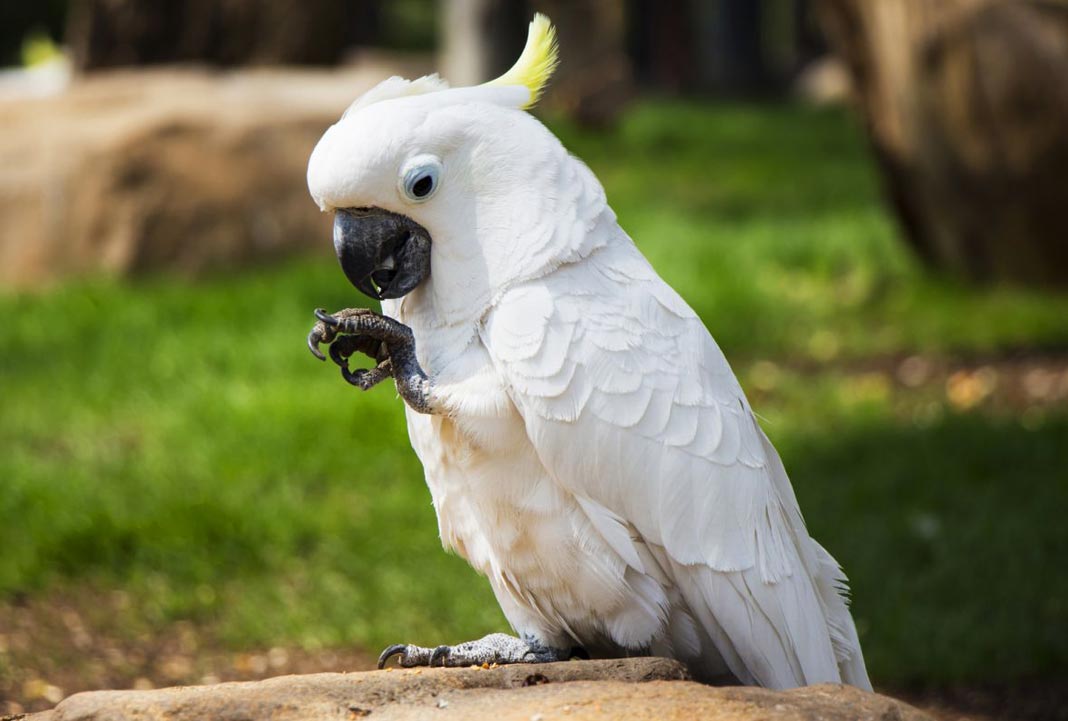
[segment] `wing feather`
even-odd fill
[[[698,317],[627,241],[601,244],[589,257],[507,291],[483,324],[482,337],[510,389],[540,459],[550,474],[576,497],[598,532],[633,570],[645,568],[638,548],[663,549],[660,570],[670,578],[687,607],[681,612],[700,627],[700,639],[712,644],[732,674],[744,682],[780,687],[840,679],[839,664],[860,657],[854,628],[837,589],[843,580],[830,558],[809,539],[779,458],[764,437],[727,362]],[[684,620],[678,621],[683,646],[696,643]]]

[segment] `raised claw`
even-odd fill
[[[343,369],[347,369],[348,365],[348,359],[351,354],[351,350],[344,344],[339,341],[330,345],[329,350],[329,355],[332,361]]]
[[[341,370],[341,374],[347,382],[367,391],[392,375],[392,364],[384,344],[368,336],[354,335],[344,335],[337,338],[329,347],[329,357]],[[350,369],[349,360],[355,353],[361,353],[374,359],[377,363],[374,367],[367,369]]]
[[[319,350],[318,346],[321,341],[317,328],[313,328],[311,332],[309,332],[307,339],[307,345],[312,354],[320,360],[325,362],[326,356]]]
[[[314,314],[318,321],[310,332],[307,338],[307,345],[312,354],[321,360],[325,360],[325,356],[319,349],[319,345],[323,343],[332,344],[338,336],[344,321],[348,319],[374,313],[366,309],[346,309],[339,311],[335,314],[331,314],[322,308],[316,308]],[[342,365],[335,355],[333,344],[331,350],[331,357],[338,365]],[[344,351],[349,355],[353,354],[354,350],[345,350],[350,346],[346,346],[338,352]],[[355,349],[359,349],[358,344]]]
[[[314,325],[307,337],[307,345],[312,354],[320,360],[325,361],[326,357],[319,349],[319,345],[324,342],[331,342],[336,334],[333,330],[333,326],[328,327],[326,323],[323,319],[331,317],[326,314],[325,309],[318,308],[314,311],[316,316],[321,322]]]
[[[340,321],[332,315],[326,312],[326,310],[318,307],[314,312],[316,318],[328,326],[335,327],[339,325]]]
[[[331,348],[330,357],[339,366],[346,381],[366,391],[388,377],[395,378],[398,393],[409,407],[417,412],[428,414],[434,411],[430,396],[431,382],[416,358],[414,334],[411,328],[396,320],[366,308],[345,309],[331,314],[320,308],[315,310],[317,322],[308,338],[308,347],[317,358],[324,359],[318,345],[323,342],[334,343],[338,335],[343,338],[354,337],[353,341],[343,340],[341,348]],[[349,371],[347,359],[355,352],[361,352],[375,359],[378,365],[372,369]]]
[[[347,367],[349,359],[357,353],[361,353],[373,359],[379,364],[390,357],[387,349],[384,343],[370,336],[364,335],[341,335],[335,339],[330,347],[330,357],[338,366]]]
[[[377,669],[383,669],[388,660],[395,655],[399,655],[403,658],[406,652],[407,644],[395,644],[388,647],[380,654],[377,665]]]
[[[388,360],[371,369],[358,369],[354,371],[350,371],[346,366],[341,366],[341,372],[344,379],[349,383],[359,387],[363,390],[369,390],[379,383],[392,375],[392,366]]]

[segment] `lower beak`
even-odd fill
[[[335,249],[344,274],[358,290],[375,299],[400,298],[418,286],[430,273],[431,238],[426,229],[406,216],[373,207],[336,210],[333,231]]]

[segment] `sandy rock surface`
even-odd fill
[[[69,88],[48,97],[0,95],[0,252],[0,286],[28,287],[74,275],[108,273],[120,275],[162,269],[190,272],[231,267],[308,248],[331,250],[330,217],[321,214],[308,195],[305,179],[308,156],[321,134],[359,94],[393,73],[412,77],[427,69],[418,62],[372,57],[342,70],[249,70],[221,73],[191,68],[113,72],[75,81]]]
[[[779,692],[743,687],[713,688],[689,681],[682,665],[666,659],[639,658],[620,660],[576,661],[535,666],[521,665],[496,668],[394,670],[344,674],[331,673],[280,677],[264,681],[143,691],[101,691],[76,694],[61,702],[53,711],[28,716],[25,721],[115,721],[127,719],[180,721],[210,719],[233,721],[257,719],[347,721],[364,718],[396,720],[418,719],[510,721],[549,721],[553,719],[630,719],[791,720],[924,721],[930,717],[902,702],[848,687],[824,685]]]

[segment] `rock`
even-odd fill
[[[0,97],[0,276],[0,286],[32,286],[68,276],[83,274],[127,274],[161,269],[191,272],[231,267],[308,248],[330,250],[330,219],[320,213],[308,194],[305,181],[307,159],[316,141],[357,95],[390,74],[419,75],[422,65],[370,58],[342,71],[275,70],[216,73],[193,69],[114,72],[78,81],[64,92],[47,98]]]
[[[534,719],[696,719],[743,721],[747,719],[849,721],[925,721],[931,717],[901,702],[846,686],[822,685],[781,692],[742,687],[715,688],[691,682],[682,664],[658,657],[629,659],[567,662],[534,666],[521,665],[496,668],[391,670],[344,674],[334,673],[279,677],[265,681],[143,691],[99,691],[76,694],[61,702],[53,711],[27,716],[26,721],[116,721],[128,719],[143,721],[242,721],[249,719],[348,721],[367,717],[373,720],[460,719],[467,721],[530,721]]]

